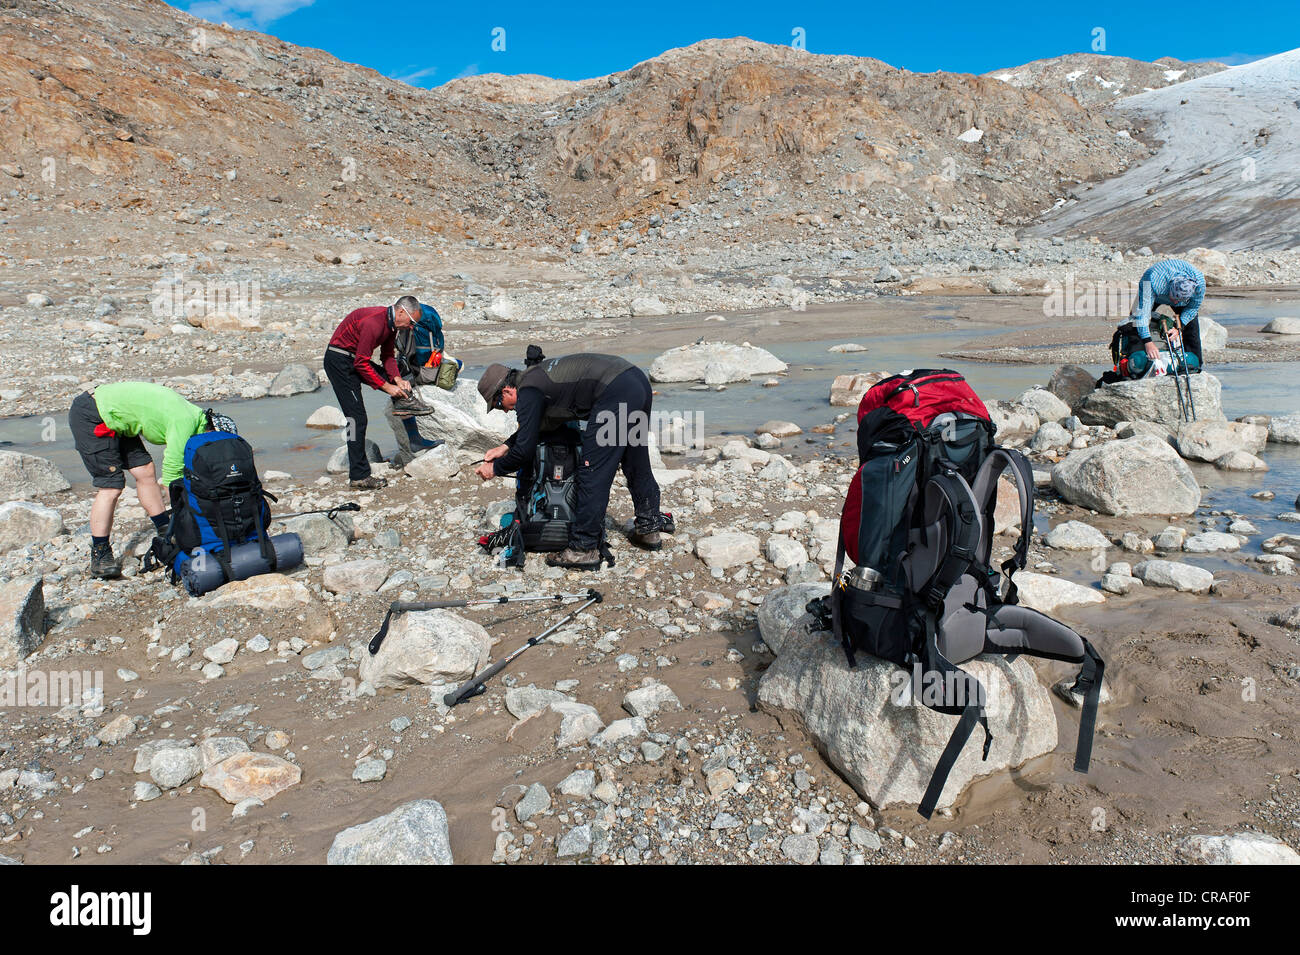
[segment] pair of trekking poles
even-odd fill
[[[539,634],[528,639],[524,644],[444,696],[443,701],[449,707],[453,707],[485,692],[487,682],[528,649],[541,643],[588,607],[603,601],[602,593],[590,588],[584,592],[523,596],[501,596],[430,602],[395,602],[391,604],[379,630],[369,643],[369,652],[372,656],[378,653],[388,633],[393,615],[403,612],[458,608],[480,605],[533,602],[546,602],[558,605],[568,601],[579,600],[585,601]]]
[[[1172,375],[1174,379],[1180,415],[1183,421],[1193,421],[1197,420],[1186,353],[1183,347],[1181,332],[1178,321],[1162,315],[1160,319],[1160,330],[1173,362]]]

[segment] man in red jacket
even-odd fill
[[[361,387],[363,383],[394,398],[403,398],[410,394],[412,385],[400,375],[395,356],[396,331],[411,327],[421,315],[421,305],[415,296],[402,296],[393,306],[366,307],[353,310],[340,324],[331,338],[324,357],[324,367],[343,412],[349,423],[347,440],[350,486],[359,489],[375,489],[387,486],[386,479],[372,475],[366,451],[367,418]],[[372,357],[377,347],[381,353],[377,364]]]

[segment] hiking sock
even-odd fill
[[[109,536],[98,536],[92,535],[92,551],[97,551],[109,549]]]
[[[405,431],[409,439],[415,443],[421,440],[416,420],[412,417],[408,417],[400,420],[402,420]]]
[[[152,515],[150,518],[157,531],[161,533],[165,531],[169,522],[168,513],[165,511],[157,515]]]

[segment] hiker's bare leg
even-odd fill
[[[111,533],[116,505],[122,493],[123,488],[99,488],[93,500],[90,515],[90,522],[91,534],[98,537],[108,537]]]
[[[153,517],[163,513],[165,509],[161,487],[157,479],[155,466],[152,462],[136,468],[132,468],[129,472],[136,481],[137,496],[142,507],[148,516]]]

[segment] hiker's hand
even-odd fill
[[[1159,350],[1157,345],[1153,341],[1145,343],[1145,351],[1148,358],[1153,364],[1157,362],[1159,358]]]
[[[382,385],[381,388],[383,392],[391,397],[398,397],[401,395],[401,391],[396,384],[390,382]]]
[[[486,461],[477,467],[474,473],[484,481],[489,480],[496,476],[493,464],[489,461]]]
[[[399,394],[404,396],[410,394],[412,390],[411,382],[403,378],[398,378],[393,383],[398,390]]]
[[[503,444],[490,449],[484,453],[484,462],[492,462],[502,457],[510,450],[508,445]]]

